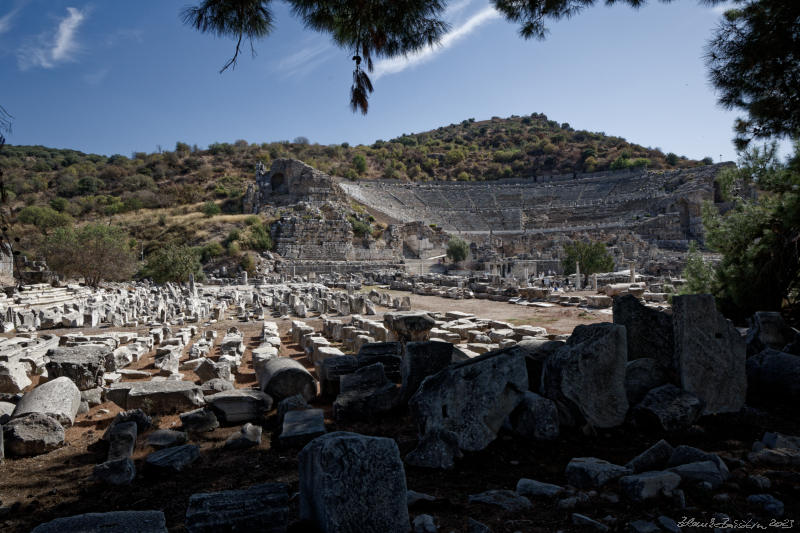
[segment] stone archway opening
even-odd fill
[[[270,182],[273,194],[284,194],[288,193],[288,189],[286,177],[281,173],[276,173],[272,175]]]

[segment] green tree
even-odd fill
[[[208,201],[203,204],[201,208],[201,212],[207,217],[212,217],[221,213],[221,209],[219,205],[215,202],[211,201]]]
[[[20,210],[17,216],[17,220],[22,223],[34,225],[45,235],[56,228],[70,226],[73,222],[72,217],[65,213],[59,212],[49,206],[29,206]]]
[[[222,255],[225,253],[225,249],[222,244],[217,241],[213,241],[203,246],[201,252],[201,261],[204,263],[208,262],[211,259]]]
[[[272,249],[273,243],[268,229],[263,225],[259,224],[257,225],[251,226],[247,240],[247,244],[250,249],[258,251],[267,251]]]
[[[97,287],[102,280],[119,281],[130,279],[136,268],[135,252],[131,249],[129,236],[119,227],[96,223],[85,225],[76,229],[70,226],[58,228],[44,240],[42,252],[50,268],[63,277],[82,277],[87,285]]]
[[[354,234],[357,237],[364,237],[372,232],[372,229],[369,223],[358,219],[352,216],[348,217]]]
[[[452,237],[448,243],[446,253],[448,258],[454,263],[459,263],[467,258],[469,251],[469,245],[462,239],[458,237]]]
[[[713,289],[714,275],[714,267],[705,261],[695,241],[691,241],[689,247],[686,262],[686,266],[682,272],[682,276],[686,281],[679,291],[680,294],[700,294],[711,293]]]
[[[66,211],[69,203],[67,199],[60,197],[54,197],[50,202],[50,207],[58,212],[62,212]]]
[[[800,254],[797,244],[800,239],[800,142],[795,141],[794,156],[785,163],[777,159],[777,150],[774,144],[763,149],[749,148],[740,159],[738,168],[726,171],[724,192],[735,202],[734,208],[722,215],[709,204],[704,205],[703,218],[706,234],[706,244],[711,250],[722,254],[722,259],[716,268],[712,288],[721,311],[733,319],[742,320],[756,311],[765,310],[780,311],[786,305],[793,315],[799,315],[797,308],[799,292]],[[758,188],[758,198],[753,198],[752,190]]]
[[[359,175],[363,175],[367,168],[367,162],[365,156],[361,154],[357,154],[353,157],[352,162],[353,166]]]
[[[256,270],[256,266],[255,261],[253,257],[250,253],[244,253],[241,257],[239,263],[240,267],[244,270],[250,274],[255,274]]]
[[[189,281],[191,274],[197,279],[202,279],[203,275],[200,261],[201,251],[196,248],[184,245],[170,244],[159,248],[147,258],[146,264],[141,273],[142,277],[148,277],[157,283],[174,282],[184,283]]]
[[[679,159],[679,156],[674,153],[670,152],[666,154],[665,159],[666,161],[669,165],[674,166],[678,163]]]
[[[595,273],[612,271],[614,267],[614,261],[605,244],[598,241],[574,241],[564,246],[564,256],[562,260],[562,266],[565,274],[568,275],[575,273],[575,266],[577,261],[584,278],[589,275]]]

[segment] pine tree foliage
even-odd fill
[[[719,94],[719,103],[726,108],[744,110],[748,116],[737,119],[735,126],[737,136],[734,141],[740,150],[746,147],[751,140],[796,135],[800,132],[800,29],[800,2],[793,0],[735,0],[734,8],[728,10],[707,47],[706,60],[711,81]]]
[[[706,244],[712,250],[722,254],[722,260],[716,268],[712,288],[721,309],[726,315],[741,320],[759,310],[787,310],[796,317],[800,315],[797,308],[800,286],[800,145],[796,142],[794,156],[786,162],[778,161],[774,146],[760,150],[752,148],[743,156],[732,181],[758,190],[756,199],[749,194],[733,195],[734,208],[722,215],[710,205],[704,206],[703,219],[706,232]]]

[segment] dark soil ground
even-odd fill
[[[612,531],[627,531],[630,520],[653,519],[664,514],[678,521],[684,516],[700,518],[723,512],[734,518],[744,518],[748,512],[745,498],[752,493],[743,480],[750,474],[764,472],[739,462],[766,430],[800,435],[800,419],[794,405],[780,410],[702,419],[690,432],[666,437],[672,445],[687,444],[720,454],[729,464],[733,476],[719,491],[731,496],[724,502],[691,487],[686,490],[687,509],[677,509],[672,501],[665,499],[638,505],[622,500],[614,505],[595,497],[591,503],[572,510],[561,510],[551,501],[533,501],[533,509],[521,512],[504,512],[483,504],[469,504],[468,495],[492,489],[514,489],[520,477],[565,485],[564,469],[571,457],[594,456],[622,465],[664,436],[657,433],[643,433],[630,425],[586,435],[578,430],[566,432],[555,442],[532,442],[504,432],[485,450],[465,456],[452,471],[436,471],[406,466],[407,488],[434,496],[437,500],[411,507],[410,516],[426,513],[434,516],[441,532],[466,531],[468,516],[489,525],[494,532],[574,532],[586,530],[571,523],[571,513],[580,512],[598,520],[610,515],[616,518]],[[100,437],[120,408],[108,401],[77,418],[75,426],[67,430],[67,445],[46,455],[29,458],[7,458],[0,466],[0,532],[22,532],[54,518],[84,513],[120,510],[163,510],[170,531],[181,531],[190,494],[240,488],[264,482],[287,482],[292,492],[290,522],[299,520],[297,448],[281,449],[277,444],[277,417],[273,409],[261,422],[264,430],[260,446],[244,451],[223,450],[224,441],[240,427],[223,427],[209,433],[191,435],[189,441],[201,447],[201,459],[183,473],[161,478],[145,470],[144,457],[153,450],[145,445],[146,434],[139,437],[134,457],[138,473],[132,485],[125,487],[103,487],[90,479],[94,465],[105,461],[106,449]],[[317,401],[316,406],[325,409],[328,431],[342,430],[395,438],[403,456],[416,446],[417,431],[408,413],[397,412],[373,423],[338,424],[332,419],[331,404]],[[800,519],[800,472],[768,473],[773,485],[769,492],[784,501],[787,519]],[[260,324],[225,320],[211,326],[222,334],[233,324],[244,333],[247,349],[236,387],[249,388],[255,381],[249,350],[259,345]],[[284,343],[282,355],[296,358],[311,368],[298,346],[291,344],[289,320],[277,320]],[[176,414],[154,418],[156,428],[177,428],[180,424]],[[151,354],[132,366],[155,373]],[[189,372],[184,379],[200,381]],[[319,320],[310,320],[310,324],[320,327]]]

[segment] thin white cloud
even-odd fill
[[[0,18],[0,35],[7,32],[11,30],[11,22],[12,20],[20,10],[19,6]]]
[[[76,40],[77,30],[86,19],[87,13],[73,7],[67,7],[67,16],[60,20],[55,31],[46,31],[21,46],[17,52],[18,65],[21,70],[26,70],[33,67],[52,68],[61,62],[73,61],[79,48]]]
[[[107,46],[111,47],[125,41],[131,41],[142,44],[144,31],[142,29],[130,28],[116,30],[107,36],[105,42]]]
[[[110,71],[110,68],[104,68],[97,71],[89,73],[83,75],[83,81],[89,85],[97,85],[101,83],[107,76]]]
[[[289,77],[307,74],[323,62],[327,60],[333,50],[333,46],[327,43],[319,43],[306,47],[282,59],[277,65],[277,70],[283,73],[285,77]]]
[[[499,13],[493,7],[489,6],[478,12],[463,23],[443,36],[441,40],[437,45],[425,47],[418,52],[399,57],[380,60],[375,65],[374,73],[372,77],[376,80],[384,75],[398,73],[410,67],[429,61],[443,51],[449,48],[484,24],[500,17]]]

